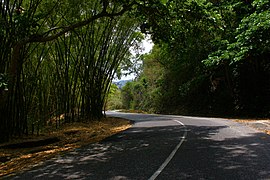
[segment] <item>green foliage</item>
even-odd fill
[[[108,95],[107,103],[106,104],[106,108],[107,110],[111,110],[122,109],[123,106],[121,96],[121,91],[115,84],[111,84],[110,91]]]
[[[11,1],[5,0],[0,3],[1,13],[0,38],[1,42],[0,47],[0,73],[6,75],[0,78],[0,89],[8,87],[7,93],[1,93],[0,110],[0,123],[4,126],[0,126],[0,141],[6,141],[10,136],[40,132],[48,122],[53,120],[57,128],[63,122],[83,121],[101,118],[110,85],[116,71],[121,63],[128,63],[131,46],[137,46],[142,36],[137,30],[138,20],[124,12],[131,10],[134,5],[129,2],[105,1],[91,1],[83,0],[75,1],[69,0],[61,2],[54,0],[47,1],[37,0]]]
[[[260,114],[269,115],[269,104],[262,101],[269,98],[270,13],[268,0],[241,1],[233,0],[226,1],[188,0],[159,0],[147,1],[141,0],[129,1],[111,0],[105,1],[71,0],[63,1],[51,0],[47,1],[37,0],[3,0],[0,4],[0,88],[9,90],[1,94],[0,107],[0,132],[1,140],[5,141],[11,136],[31,133],[30,128],[34,127],[38,133],[48,119],[64,117],[67,122],[89,118],[101,118],[106,98],[109,98],[110,106],[115,108],[123,105],[126,109],[141,109],[153,112],[184,113],[215,113],[222,112]],[[115,74],[121,68],[131,69],[138,73],[136,81],[127,84],[122,90],[120,99],[119,90],[111,89],[112,96],[108,95],[110,84]],[[132,58],[130,51],[132,46],[138,50],[143,35],[138,31],[139,25],[142,32],[150,34],[156,45],[150,54],[138,55]],[[138,67],[132,63],[142,61],[142,66]],[[61,125],[57,120],[56,126]]]
[[[125,86],[123,87],[121,92],[122,100],[123,108],[126,109],[130,109],[132,108],[133,96],[133,84],[131,82],[127,82]]]
[[[226,46],[222,45],[219,50],[210,54],[207,60],[203,61],[207,66],[216,65],[223,64],[221,63],[226,62],[230,64],[236,63],[239,61],[244,60],[250,56],[256,56],[270,51],[269,47],[270,47],[269,33],[270,25],[270,12],[268,8],[266,8],[270,6],[268,1],[254,1],[252,4],[255,10],[253,13],[249,14],[242,18],[240,23],[239,23],[237,28],[234,29],[234,41],[230,42],[226,40]]]
[[[184,1],[167,1],[166,6],[169,15],[162,18],[155,18],[147,19],[147,23],[149,31],[152,35],[154,42],[159,45],[160,49],[155,55],[157,61],[164,69],[162,76],[157,77],[153,77],[153,74],[161,69],[154,66],[144,66],[138,82],[142,80],[146,80],[147,86],[153,88],[144,92],[144,96],[145,104],[151,104],[157,112],[196,114],[217,114],[221,113],[240,114],[256,114],[269,115],[268,105],[261,100],[269,97],[269,79],[269,62],[267,57],[270,53],[269,34],[270,19],[269,14],[269,0],[241,1],[232,0],[228,1],[218,1],[186,0]],[[159,92],[158,101],[150,98],[149,92]],[[149,83],[152,76],[155,82],[162,82],[151,86]],[[155,49],[149,56],[153,56]],[[148,63],[145,58],[144,63]]]
[[[8,85],[8,79],[6,75],[1,73],[0,74],[0,89],[6,89]]]
[[[151,53],[143,55],[139,58],[143,61],[142,70],[140,73],[138,78],[134,81],[127,84],[123,87],[122,92],[122,99],[125,109],[141,110],[151,112],[160,112],[160,108],[161,104],[160,103],[162,94],[160,88],[163,80],[162,76],[163,72],[163,68],[161,66],[158,61],[159,61],[158,56],[160,52],[160,48],[155,45]]]

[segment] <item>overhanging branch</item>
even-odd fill
[[[117,16],[121,16],[122,15],[130,9],[135,3],[132,3],[127,6],[123,6],[122,10],[118,12],[114,13],[108,13],[105,8],[105,10],[104,10],[100,13],[96,15],[95,15],[88,19],[71,25],[64,27],[61,28],[62,30],[54,35],[46,36],[36,34],[31,36],[30,38],[24,40],[22,43],[23,44],[31,43],[36,42],[48,42],[54,40],[68,32],[69,32],[75,29],[80,28],[87,25],[92,22],[100,18],[104,17],[108,17],[112,18]],[[50,32],[47,32],[43,34],[47,34]],[[50,29],[49,31],[51,31]]]

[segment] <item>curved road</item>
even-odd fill
[[[103,179],[148,179],[150,180],[159,179],[241,179],[245,180],[252,179],[270,179],[270,137],[253,129],[225,119],[161,115],[151,115],[108,112],[108,115],[113,116],[126,118],[134,121],[133,127],[121,133],[111,137],[99,143],[92,144],[47,161],[33,169],[13,177],[12,179]]]

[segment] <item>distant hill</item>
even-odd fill
[[[123,85],[124,87],[127,82],[131,82],[133,80],[120,80],[118,81],[113,81],[112,83],[118,86],[118,88],[122,89]]]

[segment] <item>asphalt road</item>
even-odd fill
[[[133,127],[121,133],[111,137],[99,143],[89,145],[82,148],[54,158],[45,162],[41,165],[14,177],[12,179],[95,179],[101,180],[104,179],[116,180],[125,179],[164,179],[168,180],[177,179],[241,179],[245,180],[254,179],[270,179],[270,136],[259,132],[246,126],[224,119],[158,115],[128,114],[113,112],[107,112],[111,116],[123,117],[134,121]]]

